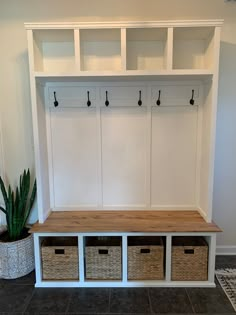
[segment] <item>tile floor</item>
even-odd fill
[[[106,288],[86,288],[46,289],[34,288],[34,273],[16,280],[0,280],[0,315],[13,314],[25,314],[29,315],[40,314],[88,314],[127,314],[192,314],[196,313],[201,314],[236,314],[227,298],[218,283],[216,288],[187,288],[114,288],[110,289]],[[217,256],[216,263],[216,267],[229,267],[236,268],[236,256]]]

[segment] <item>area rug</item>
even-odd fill
[[[235,311],[236,311],[236,269],[228,268],[224,268],[226,269],[217,269],[215,272],[217,278],[222,288],[229,299]]]

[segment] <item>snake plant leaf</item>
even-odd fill
[[[4,199],[5,205],[7,204],[8,200],[6,189],[2,178],[0,175],[0,185],[2,194]]]
[[[6,210],[2,207],[0,205],[0,210],[5,214],[7,214]]]
[[[8,231],[11,239],[12,236],[13,226],[13,207],[12,192],[11,187],[9,184],[8,191],[8,206],[7,206],[9,221]]]
[[[37,187],[36,183],[36,179],[34,182],[34,184],[32,190],[30,199],[29,200],[29,204],[27,210],[25,211],[24,224],[25,225],[27,221],[32,207],[36,196]]]
[[[24,171],[21,181],[21,187],[20,198],[19,207],[19,211],[24,217],[24,213],[26,206],[28,197],[30,186],[30,174],[28,169],[28,172]]]

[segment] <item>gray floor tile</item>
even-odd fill
[[[0,289],[0,311],[3,312],[17,312],[19,313],[24,311],[32,295],[34,289],[33,286],[19,285],[17,286],[4,286],[4,287]]]
[[[78,289],[74,289],[73,292],[67,311],[67,313],[74,313],[78,314],[85,313],[89,314],[98,313],[108,313],[109,311],[109,303],[110,289],[106,288],[80,288]]]
[[[143,313],[150,313],[151,311],[149,301],[148,293],[148,289],[144,288],[115,288],[111,290],[110,309],[110,313],[119,313],[123,314],[132,313],[138,314]]]
[[[149,290],[151,306],[153,312],[156,313],[165,313],[163,314],[176,313],[180,314],[182,313],[187,314],[185,313],[189,314],[193,313],[193,310],[189,299],[185,289],[183,288],[150,288]]]
[[[25,315],[64,315],[67,313],[63,312],[62,313],[56,312],[26,312],[22,314]]]
[[[32,315],[30,314],[49,313],[57,313],[55,314],[65,313],[72,293],[71,289],[53,288],[39,288],[34,290],[34,293],[32,297],[26,310],[26,313]]]
[[[216,258],[216,269],[223,268],[236,268],[236,255],[217,255]]]
[[[234,310],[229,300],[220,287],[216,287],[218,288],[188,288],[187,291],[195,312],[198,313],[216,314],[223,313],[230,313],[234,312]]]
[[[0,282],[0,286],[1,284],[5,286],[6,285],[34,285],[35,283],[35,273],[34,271],[29,274],[23,277],[22,277],[15,279],[1,279]]]

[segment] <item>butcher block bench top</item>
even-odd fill
[[[126,233],[131,232],[142,232],[144,233],[155,232],[221,232],[220,228],[213,222],[207,223],[199,213],[198,211],[150,211],[144,210],[140,211],[112,210],[107,211],[101,210],[94,211],[53,211],[43,224],[38,223],[34,224],[30,231],[32,233],[72,233],[111,232],[122,232]]]

